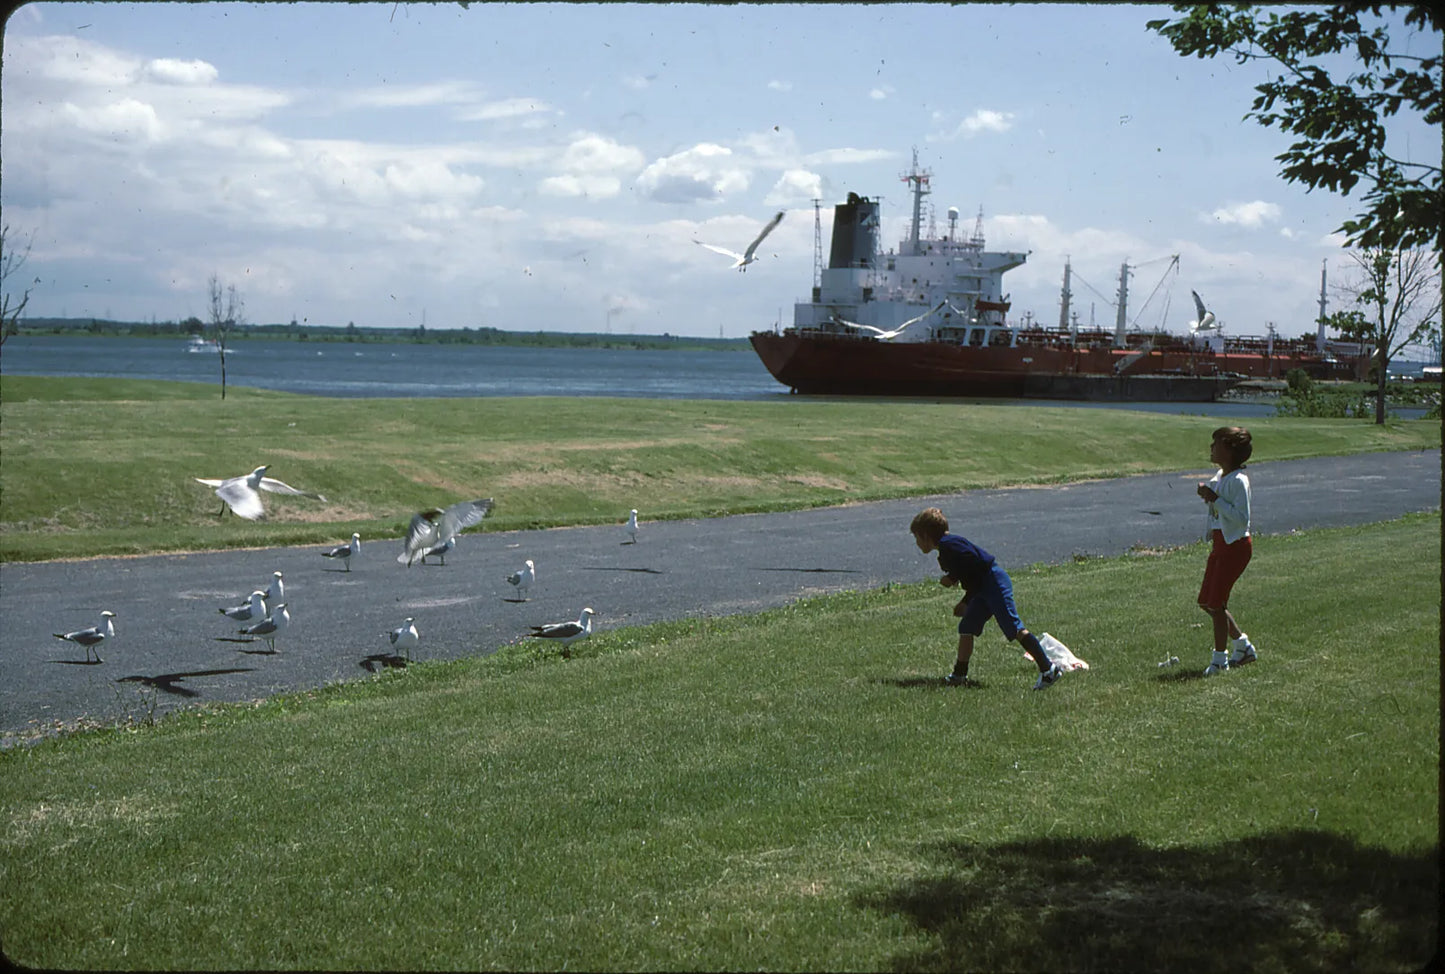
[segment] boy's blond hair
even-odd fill
[[[927,508],[914,517],[910,525],[910,530],[912,534],[935,542],[948,532],[948,520],[939,508]]]
[[[1242,466],[1246,463],[1252,454],[1252,438],[1250,433],[1246,428],[1234,426],[1217,428],[1213,433],[1213,440],[1223,443],[1229,451],[1235,465]]]

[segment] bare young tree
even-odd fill
[[[244,302],[234,284],[222,286],[216,274],[212,274],[208,282],[210,325],[217,342],[221,373],[221,398],[225,399],[226,389],[226,343],[229,331],[233,326],[243,323]]]
[[[32,242],[31,238],[26,238],[23,249],[17,250],[12,247],[13,234],[9,224],[0,226],[0,344],[17,330],[19,320],[28,302],[31,290],[28,286],[21,291],[17,300],[11,288],[13,276],[19,273],[29,256]]]
[[[1361,273],[1360,282],[1346,288],[1364,313],[1361,322],[1363,340],[1373,346],[1372,367],[1377,374],[1376,424],[1383,424],[1385,419],[1385,391],[1389,362],[1407,346],[1429,340],[1439,330],[1442,305],[1438,257],[1434,252],[1416,249],[1378,247],[1352,251],[1350,256]]]

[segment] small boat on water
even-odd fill
[[[905,179],[914,197],[908,235],[894,252],[879,253],[879,202],[852,193],[835,208],[827,267],[816,266],[811,300],[796,303],[792,327],[752,332],[750,343],[772,376],[798,394],[989,397],[1105,401],[1212,401],[1246,378],[1281,378],[1297,367],[1317,378],[1361,378],[1369,357],[1358,346],[1318,340],[1225,336],[1210,318],[1187,336],[1127,330],[1128,264],[1121,269],[1115,330],[1083,329],[1069,320],[1070,270],[1066,265],[1059,327],[1009,320],[1010,298],[1003,290],[1003,275],[1026,262],[1027,253],[985,251],[981,216],[972,236],[960,235],[956,207],[948,210],[948,230],[943,236],[922,235],[924,201],[932,174],[919,170],[916,157]]]
[[[192,335],[187,345],[187,351],[190,353],[220,353],[220,346],[218,341],[214,339],[206,339],[199,335]]]

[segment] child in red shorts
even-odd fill
[[[1207,677],[1257,660],[1257,651],[1227,608],[1231,590],[1251,559],[1250,515],[1251,489],[1244,467],[1252,452],[1251,433],[1242,427],[1221,427],[1213,432],[1210,459],[1220,468],[1210,480],[1199,484],[1197,491],[1208,507],[1206,538],[1212,545],[1198,599],[1199,606],[1212,617],[1214,648],[1212,660],[1204,672]],[[1232,644],[1232,650],[1226,651],[1226,640]]]

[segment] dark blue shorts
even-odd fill
[[[995,563],[991,569],[991,576],[981,589],[974,592],[958,625],[958,632],[962,635],[981,635],[985,624],[991,617],[996,620],[1006,639],[1013,642],[1024,627],[1016,609],[1010,576]]]

